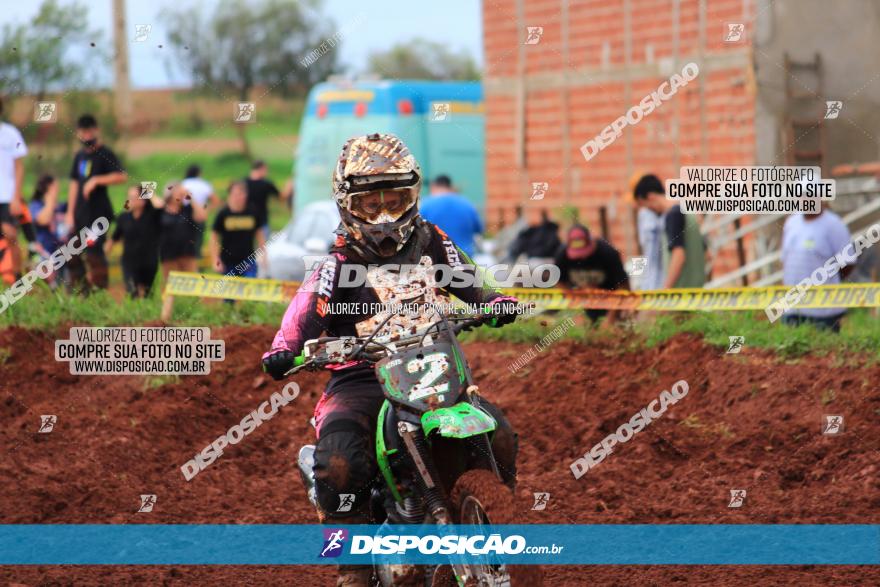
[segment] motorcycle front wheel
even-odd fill
[[[511,524],[516,522],[516,513],[513,495],[509,487],[502,483],[490,470],[472,470],[464,473],[456,482],[453,488],[451,499],[454,522],[458,524],[473,525],[487,528],[483,535],[489,535],[491,524]],[[542,571],[539,565],[505,565],[488,557],[478,563],[469,563],[467,567],[469,576],[463,583],[457,582],[450,565],[439,567],[435,573],[432,587],[449,587],[461,584],[471,587],[533,587],[542,585]]]

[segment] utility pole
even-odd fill
[[[113,30],[114,52],[114,75],[115,79],[114,94],[114,111],[120,131],[126,132],[132,123],[132,115],[131,92],[129,74],[128,42],[125,7],[125,0],[113,0]]]

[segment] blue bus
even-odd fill
[[[484,151],[484,122],[482,88],[480,82],[445,82],[396,80],[392,81],[335,81],[331,80],[313,87],[307,99],[299,137],[295,167],[295,214],[312,202],[329,200],[331,174],[344,142],[351,137],[376,132],[392,133],[403,139],[421,165],[425,189],[429,180],[439,174],[449,175],[455,187],[481,211],[485,208]]]

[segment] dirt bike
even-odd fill
[[[489,318],[460,318],[439,316],[439,320],[420,332],[379,339],[375,336],[393,315],[378,325],[370,336],[321,338],[307,341],[288,376],[301,369],[314,369],[359,360],[373,365],[386,399],[379,413],[375,434],[376,458],[382,477],[371,490],[372,518],[387,524],[470,524],[480,526],[515,523],[515,515],[512,474],[506,485],[494,455],[490,439],[498,423],[481,405],[480,395],[455,334],[486,323]],[[433,586],[448,585],[530,587],[541,584],[541,569],[534,565],[505,565],[487,558],[475,562],[450,560],[450,564],[418,569],[413,565],[374,564],[373,580],[376,585],[412,584]],[[306,445],[299,450],[299,468],[310,499],[315,506],[314,445]]]

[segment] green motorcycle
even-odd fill
[[[511,478],[505,483],[492,451],[491,438],[498,423],[484,408],[456,334],[484,324],[490,319],[439,316],[439,320],[420,332],[378,341],[376,335],[392,316],[379,324],[370,336],[321,338],[308,341],[288,376],[302,369],[317,369],[358,360],[372,363],[386,398],[379,413],[375,435],[376,459],[383,478],[372,488],[371,503],[374,519],[387,524],[470,524],[480,526],[516,523]],[[414,572],[412,566],[374,564],[374,584],[385,586],[400,584],[400,577],[417,577],[417,585],[532,586],[541,584],[541,568],[534,565],[512,566],[485,559],[477,563],[456,561]],[[314,445],[306,445],[299,452],[299,468],[310,499],[315,505]]]

